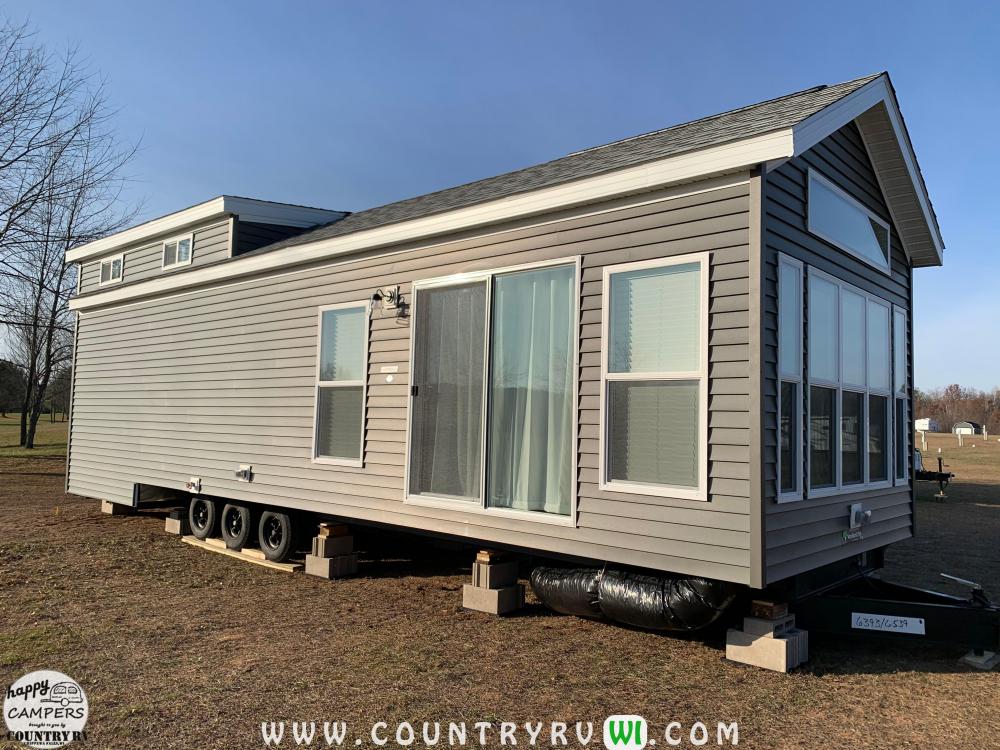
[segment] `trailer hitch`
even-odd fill
[[[981,585],[975,582],[945,573],[939,573],[941,577],[956,583],[969,587],[971,591],[970,599],[970,603],[975,606],[985,608],[991,608],[994,606],[991,600]]]

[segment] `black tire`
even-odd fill
[[[266,559],[273,562],[284,562],[294,550],[294,529],[292,519],[289,514],[275,511],[264,511],[261,515],[258,526],[258,538],[259,546]]]
[[[189,507],[189,523],[192,533],[196,538],[204,540],[217,534],[219,517],[219,505],[216,501],[203,497],[196,496],[191,499]]]
[[[250,509],[242,505],[227,503],[222,510],[220,521],[221,535],[228,549],[239,550],[249,545],[254,530],[252,522]]]

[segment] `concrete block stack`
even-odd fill
[[[320,524],[319,534],[313,538],[311,553],[305,556],[305,570],[307,574],[329,579],[351,576],[357,573],[357,556],[353,547],[353,537],[348,526],[341,524],[325,524]]]
[[[808,660],[808,632],[795,627],[795,616],[788,613],[787,606],[755,602],[753,609],[754,616],[744,618],[742,629],[728,629],[726,643],[726,658],[732,661],[786,673]]]
[[[478,553],[472,569],[472,583],[463,585],[463,608],[499,615],[504,615],[523,607],[525,590],[523,585],[518,583],[518,565],[516,561],[505,558],[502,553],[486,550]]]

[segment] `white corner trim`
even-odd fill
[[[907,169],[908,175],[913,187],[940,262],[943,256],[944,244],[930,206],[930,201],[924,184],[916,165],[916,157],[907,134],[902,125],[902,117],[895,97],[889,85],[887,76],[881,75],[864,86],[802,121],[793,127],[793,155],[800,155],[833,133],[880,103],[884,104]]]
[[[80,262],[119,248],[138,243],[164,233],[177,232],[198,223],[226,215],[239,215],[241,220],[306,228],[345,216],[345,212],[291,205],[231,196],[221,196],[157,219],[152,220],[101,239],[73,248],[66,253],[66,262]]]
[[[269,253],[241,258],[238,262],[207,266],[168,278],[153,279],[105,294],[71,300],[71,309],[80,310],[133,298],[294,265],[482,226],[529,217],[543,213],[655,189],[677,183],[749,167],[770,160],[790,157],[793,145],[791,128],[739,141],[670,157],[649,163],[434,215],[290,247]]]

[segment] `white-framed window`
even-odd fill
[[[193,250],[193,233],[173,238],[167,240],[162,243],[162,268],[165,269],[188,265],[192,262]]]
[[[103,259],[100,264],[99,286],[114,284],[121,282],[123,278],[124,258],[124,254],[118,254],[118,255]]]
[[[313,460],[318,463],[358,466],[363,465],[364,411],[367,375],[369,316],[369,303],[367,301],[330,305],[319,308]]]
[[[778,259],[778,365],[779,381],[778,404],[778,502],[801,500],[803,496],[803,403],[803,263],[780,253]]]
[[[894,484],[899,485],[908,483],[910,458],[909,447],[912,432],[910,423],[907,360],[907,314],[903,308],[893,306],[893,386],[894,396],[893,413],[894,435]]]
[[[599,476],[599,489],[684,499],[707,500],[708,396],[708,301],[709,253],[701,253],[607,267],[603,271]]]
[[[411,312],[410,394],[408,411],[405,502],[476,513],[507,515],[563,525],[575,524],[576,482],[576,408],[579,326],[579,257],[556,260],[414,282]]]
[[[810,267],[808,277],[809,366],[808,371],[808,471],[810,496],[822,496],[843,491],[890,486],[892,446],[890,403],[892,399],[890,322],[891,308],[889,303]]]
[[[889,224],[833,183],[811,168],[808,174],[808,228],[811,233],[825,240],[885,273],[890,273],[890,235]]]

